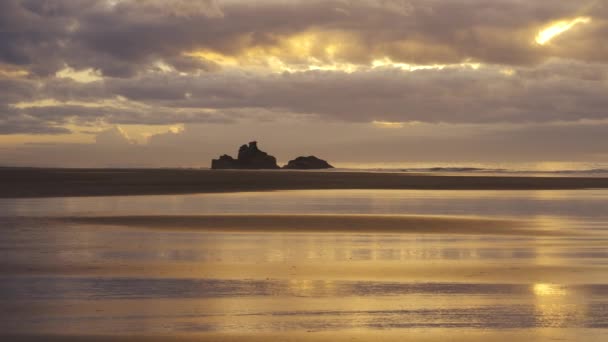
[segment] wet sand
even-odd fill
[[[537,282],[535,283],[575,284],[579,283],[590,284],[598,283],[603,284],[608,281],[608,267],[604,265],[512,265],[502,262],[492,265],[476,262],[465,265],[451,261],[428,263],[417,261],[409,261],[406,265],[384,262],[359,262],[353,265],[353,261],[334,262],[326,265],[320,264],[294,263],[287,265],[272,263],[263,265],[238,262],[229,263],[213,262],[204,262],[203,267],[194,263],[147,262],[133,261],[128,264],[115,261],[90,263],[85,261],[54,262],[43,261],[34,266],[26,263],[4,263],[0,267],[0,272],[14,276],[25,277],[35,276],[84,277],[100,278],[113,277],[123,278],[136,277],[147,280],[167,278],[172,281],[200,277],[206,279],[235,279],[242,278],[250,281],[257,279],[268,281],[267,285],[272,284],[273,279],[279,279],[287,276],[290,280],[305,282],[320,277],[325,280],[338,281],[367,281],[378,280],[390,282],[404,280],[403,275],[409,281],[422,283],[431,282],[474,282],[478,284],[490,283]]]
[[[125,226],[155,229],[212,231],[225,232],[269,232],[300,233],[304,232],[329,233],[343,232],[358,233],[430,234],[464,234],[562,236],[569,233],[564,231],[548,231],[540,229],[535,229],[533,221],[509,219],[491,219],[476,217],[465,217],[398,215],[284,215],[201,215],[193,216],[183,215],[175,216],[171,215],[155,216],[117,216],[73,217],[53,218],[61,222],[117,226]]]
[[[315,191],[226,193],[171,196],[0,199],[0,256],[0,339],[10,341],[222,341],[513,341],[604,341],[608,339],[608,218],[604,212],[608,190],[547,191],[375,191],[371,190]]]
[[[574,177],[526,177],[488,176],[463,176],[364,172],[288,171],[284,170],[274,171],[166,169],[50,169],[28,168],[0,168],[0,198],[54,197],[67,196],[96,196],[178,194],[251,191],[323,189],[412,189],[477,190],[528,190],[608,188],[608,178]]]
[[[541,330],[535,337],[525,330],[506,330],[499,333],[495,332],[464,331],[457,334],[449,330],[441,331],[410,331],[406,333],[400,332],[387,332],[380,334],[371,332],[359,332],[348,334],[342,334],[319,332],[265,333],[253,335],[247,334],[230,334],[214,333],[191,336],[160,335],[148,336],[79,336],[60,335],[54,336],[43,335],[19,336],[6,336],[8,341],[23,342],[39,341],[58,342],[107,342],[111,341],[126,342],[261,342],[275,341],[294,342],[312,341],[327,342],[365,342],[369,341],[406,342],[438,342],[442,341],[461,342],[485,342],[489,341],[502,342],[511,342],[515,340],[528,341],[557,341],[566,340],[605,341],[608,337],[608,333],[602,332],[591,334],[587,331],[582,329],[565,332],[560,329]]]

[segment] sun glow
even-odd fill
[[[5,77],[9,78],[18,77],[25,77],[29,75],[29,72],[26,70],[11,68],[4,69],[1,65],[0,67],[0,77]]]
[[[405,124],[404,122],[400,122],[380,121],[373,121],[372,124],[377,127],[382,128],[402,128],[406,125]]]
[[[554,284],[538,283],[533,285],[533,291],[536,296],[562,296],[566,294],[566,290],[564,286]]]
[[[468,61],[450,64],[430,64],[426,65],[405,63],[390,56],[384,51],[375,51],[367,58],[359,58],[368,51],[364,44],[357,37],[343,32],[325,32],[311,31],[277,39],[276,44],[264,46],[252,46],[232,54],[206,49],[196,50],[185,53],[186,56],[198,58],[207,62],[211,62],[223,68],[230,69],[239,69],[243,68],[281,73],[286,72],[290,73],[312,71],[336,71],[348,73],[383,68],[400,69],[405,71],[428,70],[439,70],[447,68],[465,68],[476,69],[480,68],[481,64]]]
[[[67,107],[71,106],[89,108],[103,108],[126,109],[137,109],[144,110],[151,107],[139,102],[129,100],[120,96],[116,97],[111,99],[105,99],[94,101],[82,101],[74,100],[62,101],[51,98],[47,98],[38,100],[19,102],[11,104],[10,107],[20,109],[50,107]]]
[[[65,68],[57,72],[55,76],[59,78],[67,78],[80,83],[89,83],[102,80],[103,78],[100,72],[91,68],[83,70],[77,70],[70,68],[66,66]]]
[[[591,22],[591,18],[587,17],[578,17],[571,20],[564,20],[553,23],[551,26],[545,28],[538,33],[535,40],[540,45],[544,45],[551,41],[554,38],[560,35],[569,30],[575,26],[579,24],[585,24]]]
[[[256,70],[265,70],[277,73],[290,72],[288,73],[311,71],[339,71],[347,73],[376,69],[389,68],[398,69],[406,71],[429,70],[442,70],[448,68],[466,68],[476,70],[483,66],[479,63],[473,63],[467,62],[456,64],[442,64],[422,65],[403,63],[394,61],[387,57],[373,59],[370,63],[366,63],[358,64],[338,61],[331,58],[327,58],[321,59],[313,56],[303,57],[296,61],[288,57],[270,54],[265,54],[260,51],[250,51],[241,55],[236,57],[223,55],[215,52],[207,51],[197,51],[186,55],[214,62],[223,68],[240,68],[244,67]],[[331,51],[334,48],[327,48]]]

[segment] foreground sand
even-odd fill
[[[321,215],[264,214],[159,216],[153,208],[148,216],[118,215],[113,211],[91,215],[65,203],[43,217],[19,216],[4,218],[4,237],[0,245],[5,256],[0,262],[0,311],[10,313],[0,320],[0,340],[15,341],[331,341],[581,341],[605,341],[608,336],[605,303],[608,273],[604,216],[566,220],[544,215],[554,200],[551,196],[537,204],[546,210],[511,216],[374,215],[329,214]],[[38,206],[53,199],[17,200]],[[486,200],[490,203],[520,206],[512,202]],[[595,194],[583,195],[585,207]],[[166,205],[176,205],[168,195]]]
[[[391,173],[357,172],[254,171],[246,171],[167,169],[47,169],[25,168],[0,168],[0,197],[8,198],[29,197],[92,196],[172,194],[219,192],[316,189],[433,189],[456,190],[530,190],[608,188],[608,178],[552,177],[465,176],[432,175]]]
[[[67,217],[53,219],[60,221],[73,223],[138,227],[158,229],[215,231],[222,232],[282,232],[293,233],[328,232],[332,233],[339,232],[425,234],[470,234],[493,235],[521,235],[548,236],[567,235],[567,232],[542,230],[531,221],[499,219],[491,219],[475,217],[428,216],[408,215],[226,215],[219,215],[175,216],[167,215],[165,216],[110,216],[88,217]]]
[[[226,197],[224,204],[242,214],[213,214],[226,211],[209,210],[210,201],[176,201],[175,196],[2,200],[0,224],[3,228],[0,293],[0,312],[11,313],[0,319],[0,341],[236,341],[582,341],[607,341],[608,333],[606,304],[608,277],[606,243],[605,190],[564,192],[524,192],[536,200],[527,202],[524,195],[506,200],[501,192],[484,191],[483,197],[452,212],[445,203],[437,207],[437,199],[453,196],[451,206],[477,195],[446,191],[413,202],[365,201],[349,210],[331,201],[312,202],[342,211],[309,215],[310,209],[297,211],[309,198],[299,193],[288,198],[296,205],[276,208],[275,191],[246,199],[267,206],[267,211],[247,215],[241,197],[252,194],[221,194],[189,197]],[[63,194],[110,194],[182,189],[186,183],[207,191],[234,191],[240,186],[277,186],[390,186],[375,174],[321,173],[192,171],[191,176],[170,170],[147,170],[109,171],[50,170],[49,179],[32,170],[5,182],[17,197]],[[538,178],[479,177],[483,186],[560,186],[601,185],[603,181]],[[475,177],[385,175],[398,186],[473,186]],[[377,215],[372,204],[402,209],[391,215]],[[127,205],[144,199],[145,207]],[[402,197],[425,191],[399,192]]]
[[[511,342],[515,340],[530,341],[531,337],[535,341],[581,340],[590,341],[604,341],[608,336],[606,329],[598,330],[593,333],[582,329],[574,329],[570,331],[563,331],[563,329],[548,329],[540,330],[536,336],[525,330],[487,331],[478,331],[472,330],[455,332],[438,328],[437,331],[428,331],[412,330],[407,332],[399,331],[390,331],[338,333],[315,332],[301,333],[295,332],[259,334],[231,334],[213,333],[190,336],[177,336],[173,335],[159,336],[54,336],[40,336],[5,336],[7,341],[23,342],[40,341],[57,342],[61,341],[74,342],[105,342],[109,341],[128,342],[224,342],[239,342],[243,341],[256,342],[279,341],[289,342],[312,341],[343,342],[350,341],[400,341],[433,342],[438,341],[465,342],[485,342],[489,341],[504,342]]]

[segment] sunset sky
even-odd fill
[[[544,163],[558,165],[573,162],[608,163],[608,1],[538,0],[259,0],[138,0],[1,0],[0,5],[0,165],[71,166],[208,166],[211,158],[226,153],[235,154],[239,145],[255,139],[282,163],[298,155],[316,154],[340,166],[397,165],[403,163]]]

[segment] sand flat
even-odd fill
[[[608,188],[608,178],[592,177],[552,177],[460,175],[416,174],[371,172],[302,171],[210,170],[180,169],[53,169],[31,168],[0,168],[0,198],[9,198],[84,196],[150,195],[157,194],[188,194],[197,193],[321,189],[391,189],[498,190],[540,190]]]
[[[74,217],[53,218],[61,222],[118,226],[125,226],[156,229],[189,230],[232,232],[281,232],[285,233],[314,232],[392,233],[413,234],[466,234],[559,236],[568,235],[569,232],[535,229],[533,221],[509,219],[494,219],[475,217],[440,216],[401,215],[246,215],[171,215]]]
[[[556,341],[563,340],[574,341],[578,340],[591,341],[605,341],[608,337],[608,329],[598,329],[594,331],[579,329],[566,330],[557,328],[540,329],[533,334],[526,330],[514,329],[499,331],[460,330],[456,332],[449,329],[413,329],[405,333],[401,331],[384,331],[370,332],[357,330],[342,332],[318,332],[314,331],[302,332],[267,333],[246,334],[220,333],[213,333],[190,335],[160,334],[145,336],[113,335],[83,335],[79,336],[69,335],[11,335],[5,336],[6,340],[18,342],[43,341],[56,342],[62,341],[71,342],[108,342],[112,341],[129,342],[238,342],[246,341],[251,342],[283,341],[288,342],[316,341],[323,342],[381,341],[396,342],[406,341],[425,342],[442,342],[448,340],[454,342],[485,342],[489,341],[504,342],[510,342],[514,340],[529,341]]]
[[[316,190],[281,192],[121,197],[0,199],[0,224],[3,228],[0,292],[0,312],[11,312],[0,320],[0,339],[15,341],[353,341],[444,341],[447,335],[454,341],[495,341],[528,340],[605,341],[607,336],[608,260],[605,205],[607,190],[547,191],[430,191]]]
[[[161,263],[136,263],[126,264],[118,262],[92,264],[83,262],[71,262],[59,265],[54,263],[50,263],[33,266],[21,264],[0,265],[0,272],[16,276],[99,277],[139,277],[149,279],[169,277],[176,279],[189,279],[193,277],[220,279],[233,279],[241,277],[248,280],[286,277],[295,281],[308,281],[312,279],[339,280],[372,280],[430,282],[464,282],[489,283],[498,282],[502,283],[523,282],[585,284],[604,283],[608,282],[608,267],[604,265],[521,265],[513,266],[502,263],[491,265],[475,262],[465,265],[459,263],[444,261],[432,263],[410,262],[406,265],[393,262],[354,263],[334,262],[330,265],[303,263],[295,264],[267,263],[263,265],[252,263],[202,263],[187,262],[175,264]]]

